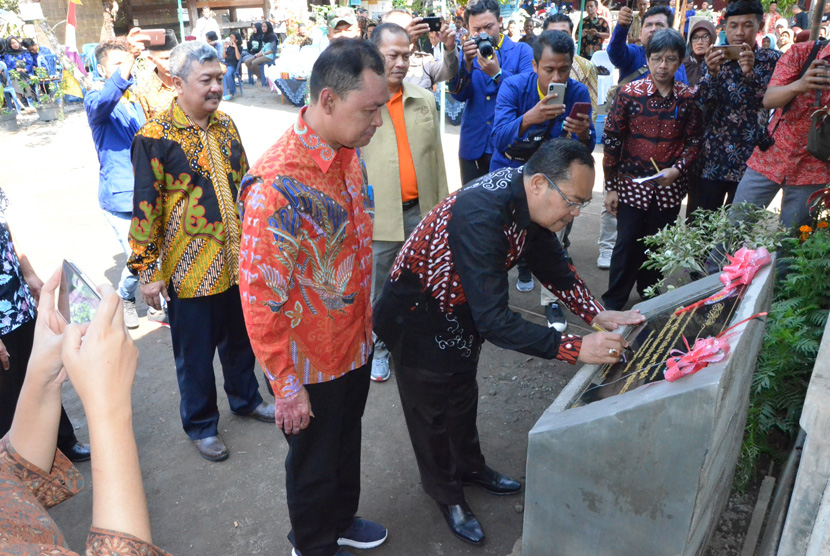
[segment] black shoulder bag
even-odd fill
[[[554,122],[556,118],[550,120],[544,131],[526,139],[519,139],[513,142],[503,155],[509,160],[516,162],[526,163],[529,159],[539,148],[544,141],[546,141],[550,133]]]

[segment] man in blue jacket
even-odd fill
[[[642,25],[640,33],[640,44],[627,44],[628,32],[633,20],[633,11],[627,6],[620,8],[617,24],[612,34],[607,51],[610,60],[619,71],[619,84],[624,84],[645,77],[649,72],[646,59],[645,46],[653,33],[659,30],[672,28],[674,17],[671,9],[667,6],[661,5],[650,8],[642,18]],[[675,80],[688,85],[685,67],[681,64],[675,75]]]
[[[511,150],[516,144],[528,139],[542,137],[546,140],[559,137],[570,137],[585,145],[590,153],[594,148],[596,135],[591,115],[591,101],[588,87],[570,77],[576,46],[568,33],[553,30],[540,33],[533,45],[533,71],[513,76],[505,80],[497,96],[492,138],[494,150],[490,165],[490,172],[506,167],[516,168],[524,164],[524,160],[516,160]],[[548,326],[562,332],[566,330],[567,320],[554,295],[542,287],[540,303],[544,306]],[[522,258],[518,261],[519,282],[533,283],[532,273],[526,260]],[[566,84],[567,88],[563,99],[556,98],[555,94],[546,94],[550,83]],[[556,234],[567,255],[569,224]],[[575,103],[585,103],[588,107],[587,114],[569,117]]]
[[[511,76],[532,70],[533,51],[529,45],[514,42],[500,32],[501,22],[499,3],[495,0],[474,0],[468,4],[465,10],[465,21],[471,35],[462,45],[463,56],[460,61],[458,75],[449,82],[449,88],[456,100],[467,103],[462,117],[459,156],[462,185],[487,174],[490,167],[490,159],[494,150],[491,137],[497,93],[504,80]],[[482,38],[488,39],[493,53],[487,56],[481,53],[480,46],[487,50],[487,45],[481,43]]]
[[[125,43],[122,39],[101,42],[95,50],[98,70],[106,80],[101,91],[90,91],[83,100],[100,165],[98,199],[105,217],[114,230],[128,259],[131,253],[128,237],[132,216],[134,179],[130,150],[133,138],[145,122],[144,112],[135,95],[129,90],[133,83],[131,74],[135,61],[143,48],[141,30],[135,27],[130,32]],[[138,279],[124,266],[118,288],[118,293],[124,300],[124,315],[126,327],[133,329],[139,325],[135,302]]]

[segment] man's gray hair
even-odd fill
[[[186,81],[190,74],[194,63],[201,64],[212,61],[219,61],[219,56],[215,49],[209,45],[201,41],[189,41],[178,45],[171,51],[169,64],[171,75]]]

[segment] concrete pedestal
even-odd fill
[[[728,497],[745,425],[751,379],[764,331],[764,321],[754,320],[742,326],[743,332],[731,339],[732,350],[726,360],[672,383],[660,381],[579,408],[572,405],[602,370],[595,366],[584,366],[529,432],[526,496],[522,556],[566,556],[701,555]],[[714,275],[636,306],[649,316],[672,310],[720,289],[721,284]],[[769,308],[774,268],[773,264],[760,271],[735,310],[732,324]]]

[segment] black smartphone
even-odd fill
[[[62,272],[58,297],[58,311],[68,324],[83,324],[91,321],[101,301],[101,297],[92,281],[70,260],[63,260]]]
[[[434,17],[424,17],[422,22],[428,24],[431,32],[436,32],[440,31],[442,24],[442,19],[438,15]]]

